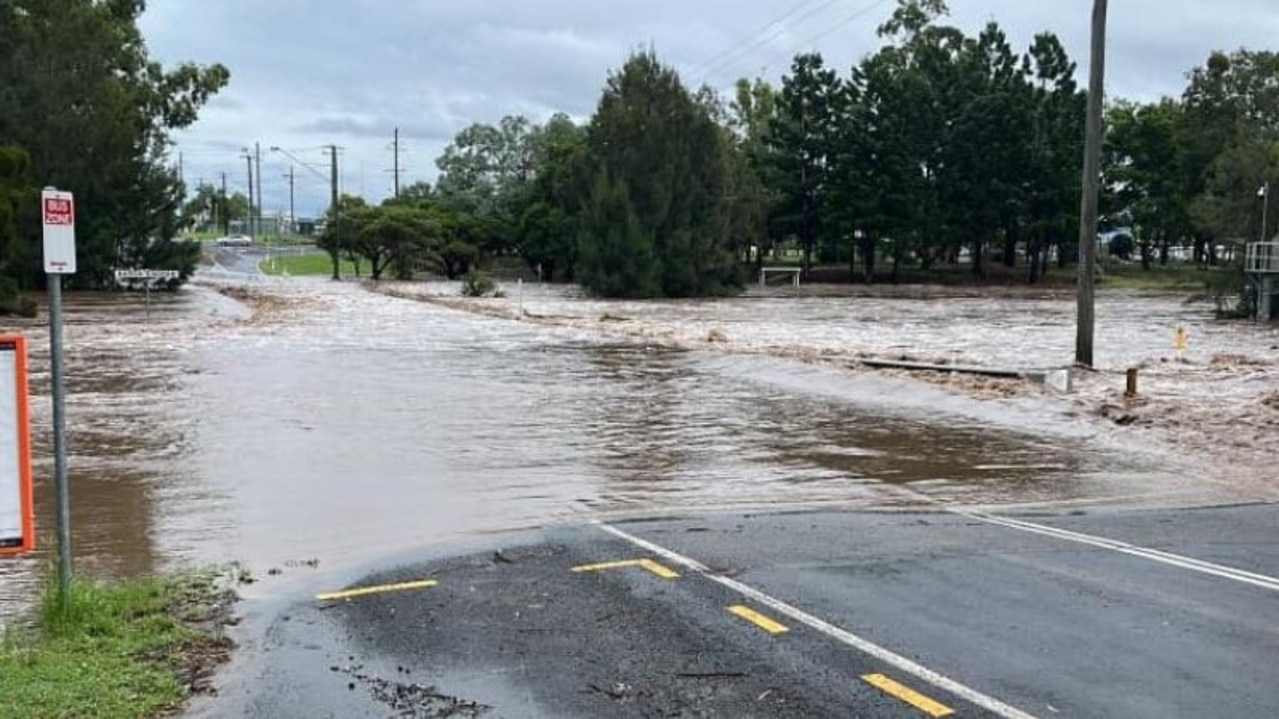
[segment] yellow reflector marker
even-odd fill
[[[861,677],[863,681],[935,718],[945,717],[955,713],[953,709],[936,701],[897,682],[882,674],[869,674]]]
[[[436,580],[420,580],[408,582],[367,587],[320,594],[316,595],[316,599],[320,601],[336,600],[387,592],[429,588],[438,585]]]
[[[743,605],[736,605],[728,607],[729,612],[755,625],[770,634],[780,634],[790,631],[787,627],[762,614],[751,609]]]

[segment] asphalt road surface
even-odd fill
[[[282,609],[267,626],[254,660],[239,669],[240,678],[203,711],[210,716],[301,717],[1040,717],[1211,718],[1279,716],[1279,506],[1259,505],[1209,509],[1002,517],[960,512],[738,515],[554,529],[458,557],[434,557],[377,573]]]
[[[259,264],[270,257],[267,246],[259,245],[248,247],[223,247],[211,242],[206,244],[207,251],[212,255],[216,263],[215,267],[203,269],[203,273],[215,276],[222,275],[235,277],[242,276],[256,277],[261,275]],[[301,245],[269,248],[275,251],[290,254],[312,254],[320,251],[312,245]]]

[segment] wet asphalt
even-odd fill
[[[1177,511],[1113,511],[1009,517],[939,511],[731,515],[559,528],[513,537],[454,556],[424,555],[343,584],[356,589],[433,581],[337,599],[298,598],[267,610],[216,700],[197,703],[193,716],[302,717],[1152,717],[1273,717],[1279,702],[1279,505],[1257,505]]]

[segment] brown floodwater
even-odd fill
[[[869,377],[757,354],[684,349],[609,336],[590,326],[538,326],[367,292],[354,285],[300,280],[248,284],[282,300],[261,306],[258,315],[206,286],[155,297],[148,315],[140,295],[72,295],[66,332],[73,545],[78,571],[96,576],[136,575],[193,564],[241,561],[256,574],[314,559],[329,569],[488,533],[603,517],[805,507],[890,507],[925,501],[968,505],[1053,504],[1174,496],[1161,479],[1172,471],[1158,458],[1107,444],[1095,431],[1032,405],[984,404],[899,379]],[[51,561],[53,545],[47,335],[39,322],[8,322],[4,327],[30,337],[40,550],[33,557],[0,561],[0,618],[28,604]],[[766,303],[748,299],[702,306],[711,317],[689,319],[690,333],[702,332],[706,323],[742,327],[750,314],[764,317],[769,342],[785,341],[786,313],[811,324],[818,300]],[[654,312],[657,305],[632,305],[630,311]],[[557,306],[583,300],[557,296]]]

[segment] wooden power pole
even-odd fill
[[[338,149],[336,145],[328,145],[330,157],[330,182],[331,200],[330,213],[327,223],[334,224],[338,221],[340,204],[339,200]],[[335,249],[331,249],[330,254],[332,262],[332,280],[340,280],[340,259],[339,252]]]
[[[399,131],[397,126],[394,131],[393,147],[394,161],[393,167],[394,179],[394,197],[398,198],[400,194],[400,174],[401,174],[399,161],[400,151]]]
[[[1095,269],[1101,171],[1100,165],[1103,130],[1103,108],[1105,85],[1105,61],[1108,0],[1094,0],[1092,27],[1091,54],[1083,173],[1079,253],[1079,273],[1076,363],[1088,367],[1094,367],[1095,309]]]

